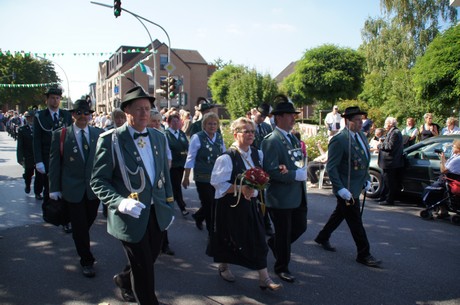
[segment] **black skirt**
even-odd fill
[[[230,194],[227,195],[215,201],[214,208],[214,219],[212,231],[210,235],[210,241],[208,245],[207,254],[214,258],[214,262],[234,264],[239,265],[254,270],[259,270],[267,267],[267,257],[268,249],[265,237],[264,218],[257,200],[253,198],[249,201],[241,197],[239,204],[235,207],[230,206],[236,204],[237,198]]]

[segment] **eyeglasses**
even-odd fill
[[[239,130],[238,133],[251,134],[255,134],[255,130]]]
[[[91,113],[88,111],[84,111],[78,110],[74,112],[78,115],[83,115],[81,114],[88,115]]]

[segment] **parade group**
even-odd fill
[[[234,142],[227,148],[221,132],[220,120],[212,104],[199,97],[193,118],[188,111],[173,108],[157,110],[154,99],[140,87],[134,87],[124,95],[120,108],[109,114],[96,115],[87,99],[76,100],[71,110],[60,109],[61,88],[49,88],[45,95],[46,108],[42,110],[32,109],[20,115],[16,112],[0,113],[0,123],[17,142],[17,159],[24,169],[25,192],[30,194],[32,185],[35,198],[45,204],[50,200],[60,201],[67,206],[69,222],[62,227],[72,235],[83,275],[90,278],[95,276],[94,258],[90,248],[90,229],[98,214],[100,202],[107,221],[107,232],[121,241],[127,259],[125,268],[113,277],[123,300],[140,304],[159,304],[155,292],[154,263],[160,253],[175,255],[169,244],[167,231],[174,221],[174,201],[185,218],[189,213],[181,191],[189,187],[192,172],[201,207],[191,215],[198,230],[207,230],[209,240],[206,252],[218,266],[218,273],[224,281],[236,282],[230,265],[239,265],[258,272],[260,289],[275,291],[282,288],[282,284],[271,279],[267,266],[267,256],[270,249],[275,259],[273,271],[283,282],[292,283],[296,280],[290,269],[291,245],[307,230],[307,187],[317,187],[319,170],[325,169],[338,204],[325,225],[314,240],[327,251],[337,251],[329,242],[332,233],[345,219],[356,244],[356,261],[368,267],[381,267],[381,261],[372,255],[360,213],[360,194],[370,188],[369,165],[371,154],[379,153],[379,166],[384,170],[384,188],[379,203],[391,205],[398,190],[403,147],[414,143],[419,136],[426,137],[444,133],[432,122],[432,114],[425,114],[426,122],[420,129],[414,126],[414,119],[407,119],[407,128],[399,132],[395,118],[390,117],[385,120],[385,128],[372,130],[372,122],[359,107],[349,107],[341,111],[335,105],[324,121],[330,135],[328,150],[315,160],[307,161],[304,142],[293,132],[298,112],[287,96],[277,95],[270,104],[264,103],[249,111],[247,116],[232,121],[230,127]],[[445,132],[458,132],[455,122]]]

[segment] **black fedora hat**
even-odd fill
[[[88,102],[86,100],[80,99],[73,103],[73,109],[69,110],[69,112],[74,112],[78,110],[83,111],[83,112],[87,111],[91,113],[95,112],[92,110],[91,109]]]
[[[282,95],[279,95],[275,96],[274,101],[275,107],[271,112],[271,114],[276,115],[287,113],[292,113],[299,114],[300,112],[296,110],[293,103],[286,96],[281,94]]]
[[[133,88],[126,92],[125,97],[124,95],[120,108],[123,112],[126,106],[127,106],[134,101],[138,99],[147,98],[150,102],[152,107],[154,107],[154,104],[155,98],[147,94],[140,86],[137,86]]]
[[[198,97],[197,102],[198,105],[196,109],[197,110],[202,112],[213,108],[215,107],[215,105],[210,103],[206,98],[202,97]]]
[[[261,113],[264,116],[268,116],[270,112],[270,105],[266,104],[267,103],[263,103],[261,104],[257,107],[257,111]]]
[[[58,87],[49,87],[45,93],[45,94],[48,98],[49,95],[57,95],[62,96],[62,89]]]
[[[358,115],[367,115],[367,112],[363,111],[357,106],[350,106],[352,107],[347,107],[343,113],[342,112],[342,117],[349,119],[350,118],[353,116]]]

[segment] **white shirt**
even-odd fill
[[[337,125],[338,123],[340,127],[340,123],[342,118],[340,114],[340,113],[337,112],[335,115],[333,112],[331,112],[327,114],[325,120],[324,120],[326,124],[331,124],[331,130],[334,131],[339,129],[341,127],[337,128]]]
[[[83,146],[81,135],[81,131],[82,129],[80,128],[74,123],[73,126],[74,131],[74,135],[75,137],[79,148],[83,159],[84,159]],[[89,128],[87,125],[84,130],[86,139],[88,144],[90,143],[89,132]]]
[[[230,155],[224,154],[217,158],[212,172],[211,177],[210,183],[214,186],[215,190],[215,199],[221,198],[225,196],[227,191],[233,183],[233,180],[230,184],[228,181],[231,177],[232,172],[233,168],[233,164]],[[254,167],[254,163],[251,157],[251,148],[249,148],[248,152],[241,152],[242,158],[250,164],[244,162],[246,169]],[[263,161],[263,152],[260,150],[258,150],[258,154],[261,162]],[[257,189],[253,196],[256,197],[258,193]]]
[[[145,137],[139,137],[134,141],[134,134],[139,132],[135,130],[130,126],[128,124],[128,130],[134,142],[138,152],[147,171],[149,177],[153,186],[155,175],[155,166],[153,154],[150,142],[149,136]],[[141,140],[145,143],[143,147],[140,147],[138,144]],[[147,132],[146,127],[141,133]]]

